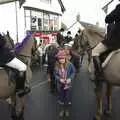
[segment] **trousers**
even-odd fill
[[[104,52],[108,49],[106,45],[101,42],[92,50],[92,56],[100,56],[100,54]]]

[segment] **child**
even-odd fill
[[[62,104],[71,104],[71,83],[74,78],[75,74],[75,69],[72,63],[67,60],[66,52],[63,50],[61,50],[57,53],[56,58],[57,56],[57,61],[54,72],[56,82],[58,86],[59,90],[59,103]]]

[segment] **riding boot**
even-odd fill
[[[21,72],[17,71],[16,78],[16,94],[20,97],[24,96],[25,92],[24,94],[25,83],[25,79],[23,79],[23,72]]]
[[[21,97],[30,92],[28,92],[28,87],[25,87],[26,73],[27,72],[19,72],[17,77],[16,78],[16,92],[19,97]],[[29,91],[30,91],[30,90],[29,89]]]
[[[100,56],[94,56],[93,59],[95,70],[95,76],[96,78],[94,79],[99,81],[100,79],[100,81],[103,80],[104,80],[102,68],[101,63],[99,57]]]
[[[25,94],[27,94],[31,92],[31,91],[30,87],[26,84],[25,85],[26,81],[26,72],[23,72],[23,80],[25,80],[24,86],[24,90]]]

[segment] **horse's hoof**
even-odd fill
[[[112,112],[113,111],[107,110],[105,110],[104,113],[105,115],[110,116],[111,116]]]

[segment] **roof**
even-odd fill
[[[105,32],[105,28],[99,27],[99,26],[88,23],[81,21],[77,21],[71,25],[67,30],[70,30],[72,34],[73,38],[74,37],[78,30],[82,28],[83,28],[87,29],[84,31],[85,35],[86,35],[90,38],[88,39],[90,44],[90,46],[93,48],[96,44],[97,46],[98,42],[101,42],[99,41],[104,40]]]
[[[3,4],[11,2],[18,1],[22,3],[26,2],[24,1],[26,0],[0,0],[0,4]],[[61,8],[61,11],[64,13],[66,9],[65,8],[63,4],[62,0],[58,0],[59,3]]]
[[[99,27],[99,26],[88,23],[80,21],[82,22],[79,23],[87,29],[90,29],[101,34],[102,35],[106,34],[105,33],[105,28]]]
[[[0,0],[0,4],[1,4],[12,2],[17,0]]]
[[[78,29],[83,28],[84,26],[84,28],[92,30],[99,33],[103,36],[105,33],[105,28],[99,27],[99,26],[88,23],[82,21],[78,22],[80,21],[77,21],[71,25],[67,30],[67,31],[70,30],[72,32],[73,36],[77,33]],[[74,33],[73,34],[73,32],[74,32]]]
[[[3,4],[12,2],[19,1],[19,3],[20,9],[21,7],[26,0],[0,0],[0,5]]]

